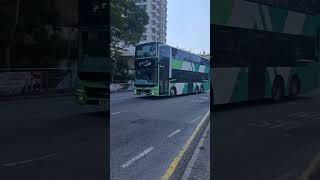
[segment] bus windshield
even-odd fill
[[[157,56],[157,44],[155,43],[147,43],[140,45],[136,46],[136,58],[144,58],[153,57]]]
[[[147,59],[142,59],[136,60],[135,65],[135,73],[136,71],[135,84],[137,86],[156,86],[157,84],[157,64],[156,66],[157,59],[155,58],[145,58]]]

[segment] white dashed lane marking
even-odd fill
[[[169,138],[182,131],[179,129],[178,129],[175,131],[169,135],[168,134],[168,138]]]
[[[35,161],[44,160],[42,159],[47,159],[56,155],[54,152],[53,154],[51,154],[44,156],[36,158],[25,160],[13,162],[4,164],[1,166],[8,167],[13,167],[18,165],[22,165],[34,162]]]
[[[136,161],[152,151],[154,148],[155,147],[151,147],[147,149],[142,152],[133,158],[122,165],[120,166],[123,168],[127,167]]]
[[[201,114],[200,116],[199,116],[196,118],[190,121],[189,122],[189,123],[193,123],[200,119],[202,116]]]
[[[119,114],[123,112],[127,112],[129,110],[124,110],[122,111],[110,113],[112,114],[110,115],[114,115]]]
[[[289,114],[288,117],[292,117],[302,114],[307,113],[305,112],[297,112],[295,113]]]

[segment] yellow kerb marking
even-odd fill
[[[168,180],[175,170],[178,164],[185,152],[188,148],[194,138],[198,132],[200,128],[206,119],[209,115],[210,111],[208,111],[204,117],[203,117],[201,121],[197,126],[193,132],[193,133],[190,137],[187,142],[174,159],[167,170],[166,169],[166,173],[161,177],[161,180]]]
[[[320,153],[319,151],[315,158],[311,163],[307,169],[303,172],[299,179],[300,180],[308,180],[314,171],[316,171],[318,167],[318,171],[320,168]]]

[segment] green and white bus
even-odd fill
[[[266,98],[271,98],[275,100],[279,100],[285,97],[295,96],[307,93],[318,88],[320,67],[319,61],[320,49],[320,18],[318,9],[319,5],[306,4],[305,2],[311,3],[311,1],[301,1],[298,3],[288,4],[289,1],[277,0],[212,0],[211,3],[211,54],[213,52],[211,68],[211,89],[212,94],[211,105],[231,103]]]
[[[107,32],[105,27],[101,28],[97,28],[79,27],[79,56],[77,72],[77,79],[75,95],[79,104],[84,105],[100,105],[107,106],[109,99],[110,84],[109,82],[111,71],[111,67],[110,60],[107,58],[105,46]]]
[[[161,96],[172,96],[195,93],[199,93],[208,91],[210,87],[209,75],[210,67],[210,61],[202,57],[174,48],[162,43],[154,42],[141,44],[136,46],[135,55],[135,70],[134,93],[136,95]]]

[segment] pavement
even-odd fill
[[[39,92],[41,93],[35,92],[37,93],[22,94],[4,95],[0,96],[0,101],[4,101],[21,100],[32,99],[49,98],[57,97],[68,96],[72,96],[73,94],[74,93],[70,90],[70,91],[52,92]]]
[[[172,179],[180,179],[184,172],[184,170],[192,156],[192,151],[196,146],[201,136],[203,131],[206,127],[204,122],[207,122],[206,114],[209,114],[209,93],[205,93],[194,95],[179,96],[174,98],[162,97],[141,97],[133,96],[133,93],[119,93],[115,94],[111,94],[110,117],[110,127],[111,135],[110,139],[111,179],[115,180],[126,179],[137,179],[142,180],[165,179],[169,177]],[[200,125],[203,124],[204,128]]]
[[[195,150],[191,159],[185,171],[181,180],[210,180],[210,123],[209,123],[206,128],[206,129],[201,138],[196,149]]]

